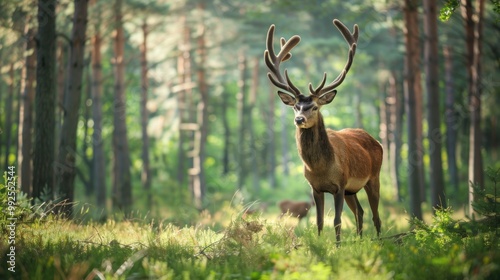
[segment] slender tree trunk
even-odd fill
[[[10,63],[8,74],[9,80],[9,87],[7,99],[5,105],[5,129],[4,127],[5,133],[5,139],[6,147],[4,163],[4,168],[7,168],[10,164],[10,159],[9,161],[10,156],[12,141],[13,141],[12,137],[13,133],[12,132],[13,128],[12,124],[13,122],[12,117],[14,113],[13,107],[14,105],[13,100],[14,102],[15,88],[15,78],[14,63]]]
[[[268,149],[267,153],[268,157],[268,162],[269,170],[268,168],[269,179],[269,183],[272,189],[276,187],[276,145],[275,122],[275,100],[276,96],[274,91],[274,87],[270,83],[269,92],[269,99],[268,103],[269,107],[269,112],[267,120],[267,129]]]
[[[55,103],[56,99],[55,70],[56,30],[56,17],[55,11],[57,3],[55,0],[38,0],[38,6],[37,59],[35,107],[35,141],[33,163],[33,198],[41,198],[42,192],[52,197],[54,186],[54,178],[55,144]]]
[[[281,110],[280,114],[281,124],[281,145],[282,155],[283,175],[287,178],[290,174],[290,169],[289,164],[290,160],[290,156],[289,127],[287,124],[289,119],[287,116],[288,111],[285,105],[281,104],[280,108]]]
[[[387,92],[385,85],[381,83],[379,92],[381,93],[380,99],[379,114],[380,118],[379,129],[379,135],[384,152],[383,155],[383,165],[382,163],[383,172],[388,173],[390,169],[389,160],[389,147],[390,143],[389,138],[388,121],[388,115]]]
[[[73,26],[71,41],[70,58],[70,66],[68,70],[68,80],[64,106],[64,117],[60,136],[59,163],[62,168],[58,168],[56,173],[58,184],[58,191],[62,199],[67,201],[59,210],[70,218],[72,211],[72,203],[74,199],[74,183],[76,172],[76,147],[77,143],[76,134],[78,124],[79,112],[81,97],[84,60],[83,62],[86,36],[88,0],[74,0],[75,7],[74,11]]]
[[[390,172],[394,188],[395,195],[398,201],[402,201],[399,167],[401,163],[401,157],[400,153],[401,147],[402,122],[401,111],[401,99],[397,87],[396,74],[392,71],[389,80],[388,88],[389,96],[386,103],[389,105],[389,128],[388,126],[389,134],[389,152]]]
[[[91,56],[92,72],[92,113],[94,124],[94,130],[92,140],[93,145],[94,171],[93,184],[95,188],[96,197],[96,201],[98,208],[102,209],[101,219],[105,219],[107,215],[106,206],[106,169],[103,143],[102,108],[102,60],[101,49],[102,41],[99,23],[101,20],[101,16],[99,12],[97,19],[98,24],[95,25],[94,32],[92,39],[92,52]]]
[[[147,193],[147,205],[152,205],[151,184],[151,175],[149,155],[149,144],[148,127],[149,113],[147,108],[149,87],[148,72],[147,47],[148,25],[145,18],[142,26],[143,36],[143,41],[140,49],[141,53],[141,105],[140,103],[141,111],[141,121],[142,143],[142,160],[143,162],[141,179],[143,187]]]
[[[115,83],[114,102],[114,108],[113,152],[114,156],[113,161],[113,206],[125,212],[127,216],[132,206],[132,192],[131,185],[130,158],[127,134],[126,117],[125,75],[124,52],[125,41],[122,14],[122,0],[116,0],[114,9],[115,23],[114,54]]]
[[[405,35],[406,54],[405,63],[405,81],[404,88],[408,130],[408,177],[410,200],[410,215],[422,220],[421,197],[421,193],[422,177],[420,176],[422,168],[422,151],[420,150],[418,138],[418,129],[417,108],[418,104],[417,100],[420,81],[420,71],[419,67],[420,61],[418,25],[418,1],[412,0],[405,0],[404,12],[405,28],[406,26]]]
[[[250,93],[248,105],[248,110],[246,115],[248,118],[247,125],[249,133],[250,147],[251,152],[250,153],[251,166],[254,167],[251,169],[252,175],[252,189],[255,194],[259,194],[260,190],[259,183],[260,185],[260,180],[257,156],[257,151],[255,131],[253,120],[253,111],[255,107],[256,103],[257,94],[259,85],[259,65],[260,57],[254,57],[253,62],[252,77],[252,81],[250,89]]]
[[[425,43],[424,51],[425,63],[425,83],[427,92],[428,132],[428,137],[430,148],[429,154],[430,158],[430,178],[431,200],[433,209],[440,208],[446,208],[446,199],[445,195],[443,174],[441,150],[442,136],[440,125],[441,125],[440,114],[440,104],[438,47],[437,6],[436,0],[424,0],[424,21]]]
[[[36,76],[36,55],[35,51],[36,47],[36,42],[34,38],[35,34],[35,30],[31,27],[27,26],[26,39],[27,42],[26,47],[26,63],[23,69],[21,91],[22,95],[20,107],[20,124],[18,132],[18,142],[20,146],[18,150],[18,165],[20,166],[18,184],[20,186],[20,190],[29,196],[30,198],[32,190],[32,149],[33,109],[33,105],[35,94],[35,88],[34,88]]]
[[[198,115],[198,122],[200,130],[199,149],[199,173],[199,184],[195,189],[197,208],[200,210],[206,194],[206,180],[204,164],[206,157],[206,145],[209,128],[208,116],[209,92],[209,86],[206,78],[207,50],[205,37],[207,29],[206,28],[204,19],[205,9],[205,4],[202,0],[198,5],[198,9],[200,10],[201,18],[200,27],[201,33],[197,41],[198,49],[199,61],[197,73],[199,89],[201,97],[200,103],[198,103],[200,115]]]
[[[83,135],[80,154],[83,162],[86,165],[88,172],[83,172],[78,168],[75,168],[77,175],[80,179],[84,185],[85,189],[85,196],[90,197],[94,192],[93,179],[94,175],[94,171],[93,164],[94,164],[93,157],[86,152],[89,148],[89,124],[91,117],[91,103],[92,95],[90,71],[90,61],[87,60],[85,63],[85,73],[86,85],[84,88],[85,90],[83,110]],[[84,174],[88,173],[88,175]]]
[[[445,75],[445,86],[446,98],[445,104],[446,134],[446,145],[449,179],[456,193],[458,190],[458,173],[456,153],[457,139],[457,131],[458,127],[457,118],[457,113],[455,107],[455,92],[453,76],[453,61],[451,55],[451,46],[445,46],[443,50]]]
[[[229,124],[227,113],[229,95],[226,90],[225,88],[222,95],[222,118],[224,135],[223,154],[222,158],[223,166],[223,175],[228,175],[230,170],[229,163],[229,162],[231,131]]]
[[[189,114],[187,106],[187,96],[190,95],[190,89],[188,89],[186,85],[191,82],[190,47],[190,30],[186,22],[186,18],[184,15],[181,20],[183,28],[183,39],[179,46],[179,55],[177,65],[179,80],[179,84],[183,90],[179,90],[178,97],[179,127],[179,137],[177,153],[177,180],[180,186],[184,185],[186,181],[186,168],[187,164],[186,151],[185,145],[186,147],[187,138],[186,131],[183,131],[182,124],[189,122]]]
[[[244,53],[240,53],[239,60],[239,69],[240,77],[238,83],[239,87],[239,91],[237,95],[237,105],[239,125],[238,146],[238,189],[243,189],[247,172],[246,167],[246,160],[245,138],[246,130],[245,117],[247,108],[245,95],[247,88],[247,62]]]
[[[476,14],[473,18],[474,22],[474,34],[473,47],[472,62],[469,73],[471,73],[469,89],[469,102],[470,122],[469,169],[469,173],[468,177],[469,181],[469,210],[472,215],[474,211],[472,204],[475,200],[474,191],[474,186],[479,186],[480,188],[484,188],[484,184],[483,165],[481,151],[482,142],[481,125],[481,94],[482,90],[481,79],[481,63],[482,45],[481,41],[483,25],[484,4],[484,0],[477,0]]]

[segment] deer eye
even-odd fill
[[[300,110],[300,106],[299,105],[295,105],[294,108],[294,110],[299,111]]]
[[[312,109],[313,111],[317,111],[318,109],[317,105],[316,107],[315,105]]]

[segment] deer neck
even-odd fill
[[[334,159],[334,153],[330,143],[328,137],[324,123],[323,118],[319,112],[317,124],[309,129],[296,127],[296,141],[299,154],[305,165],[306,169],[313,171],[319,171],[325,169],[330,166]]]

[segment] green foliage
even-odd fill
[[[485,174],[493,184],[487,184],[483,187],[479,186],[473,186],[474,196],[474,200],[472,204],[475,211],[480,215],[490,218],[491,222],[493,223],[492,226],[498,228],[500,225],[500,192],[497,185],[500,181],[500,168],[496,169],[496,170],[491,167],[487,167]]]
[[[446,0],[446,1],[443,7],[441,8],[439,18],[442,21],[448,21],[451,16],[454,12],[459,6],[460,5],[460,1],[458,0]]]

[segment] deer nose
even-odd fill
[[[305,122],[305,118],[301,116],[299,116],[295,118],[295,121],[296,125],[299,125],[304,123]]]

